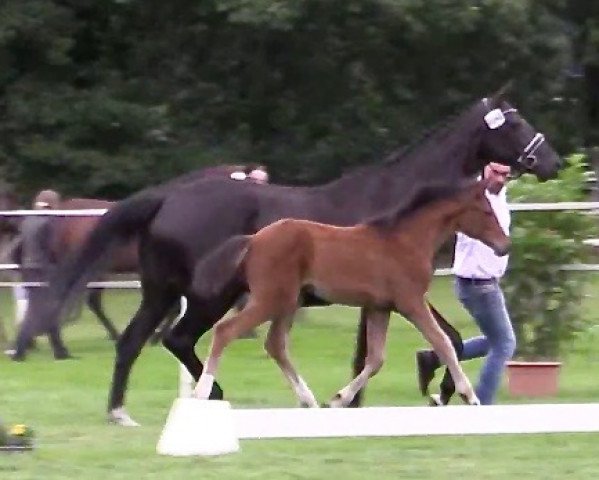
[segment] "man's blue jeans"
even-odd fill
[[[480,329],[483,335],[465,340],[464,345],[463,359],[466,360],[475,358],[486,357],[480,374],[476,392],[482,404],[486,405],[494,403],[495,397],[500,385],[505,367],[505,363],[512,358],[516,347],[516,340],[510,318],[506,308],[504,296],[497,280],[482,283],[478,283],[457,277],[455,284],[456,295],[466,309],[472,316]]]

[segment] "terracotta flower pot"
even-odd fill
[[[545,361],[541,362],[529,361],[512,361],[507,363],[508,390],[511,396],[540,397],[554,396],[558,393],[559,373],[562,362],[553,362]]]

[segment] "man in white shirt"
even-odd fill
[[[476,392],[482,404],[493,404],[499,388],[505,367],[505,363],[512,358],[516,345],[516,338],[506,306],[504,296],[499,283],[507,268],[508,256],[499,257],[486,245],[463,234],[458,233],[456,240],[453,270],[456,277],[455,282],[456,295],[480,328],[482,335],[465,340],[462,359],[466,360],[475,358],[486,357],[480,374]],[[510,171],[510,167],[495,163],[489,163],[482,174],[490,181],[487,192],[487,196],[504,232],[509,235],[510,213],[506,196],[506,185]],[[427,387],[440,363],[436,354],[431,349],[417,352],[417,366],[421,388]]]

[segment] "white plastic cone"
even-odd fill
[[[237,452],[240,448],[232,411],[229,402],[217,400],[200,400],[193,398],[178,398],[173,403],[157,446],[157,452],[164,455],[179,456],[207,456],[220,455]]]

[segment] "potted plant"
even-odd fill
[[[588,262],[591,250],[583,241],[598,236],[597,218],[580,211],[520,211],[514,213],[511,231],[512,245],[509,270],[503,284],[507,304],[517,337],[516,359],[508,364],[508,387],[511,395],[537,396],[554,395],[557,391],[561,356],[567,344],[580,332],[588,328],[580,312],[581,303],[589,277],[583,273],[564,269],[564,265]],[[508,195],[512,203],[549,203],[586,200],[589,171],[583,155],[577,154],[567,158],[567,166],[560,174],[558,179],[542,183],[527,177],[522,177],[509,184]]]

